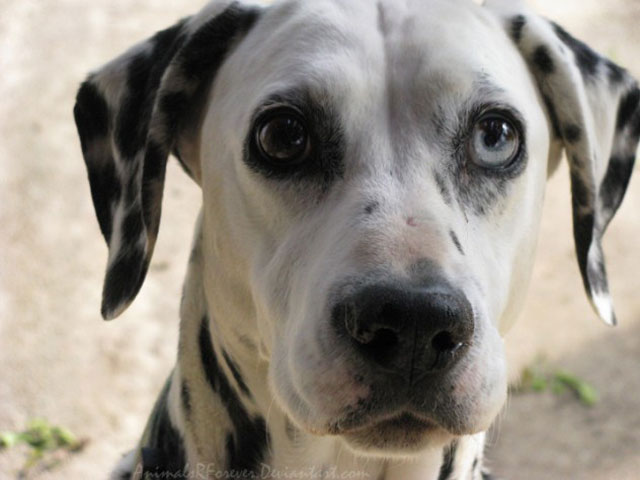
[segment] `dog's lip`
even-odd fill
[[[370,431],[394,429],[400,429],[407,431],[424,432],[441,428],[434,420],[412,412],[406,411],[395,412],[379,417],[364,419],[349,419],[332,424],[329,429],[332,435],[348,435],[355,434],[366,431]]]

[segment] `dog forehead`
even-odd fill
[[[497,20],[489,11],[469,0],[354,0],[347,2],[335,0],[287,0],[268,7],[247,37],[229,57],[219,72],[205,129],[217,131],[216,135],[233,151],[242,151],[243,137],[237,132],[246,132],[256,111],[273,96],[293,91],[309,93],[310,97],[336,111],[349,139],[363,138],[377,132],[391,139],[400,136],[410,140],[432,140],[438,135],[434,126],[456,122],[456,116],[473,103],[510,103],[520,107],[526,120],[539,109],[534,85],[523,60]]]
[[[478,79],[489,80],[506,91],[528,79],[523,62],[498,22],[490,13],[470,0],[354,0],[347,2],[336,0],[290,0],[273,4],[267,9],[249,37],[230,59],[234,89],[239,92],[239,79],[246,79],[246,90],[240,94],[245,101],[258,101],[267,94],[302,86],[341,103],[347,101],[352,105],[357,104],[359,95],[363,104],[375,101],[391,89],[402,89],[404,94],[424,97],[454,93],[459,96],[471,95]]]

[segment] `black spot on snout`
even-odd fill
[[[368,203],[365,207],[364,212],[368,215],[370,215],[377,211],[380,207],[379,202],[375,201],[373,201]]]
[[[555,69],[555,66],[547,47],[543,45],[541,45],[535,49],[532,60],[534,64],[540,72],[546,75],[553,73]]]
[[[436,171],[434,174],[434,178],[439,191],[446,205],[452,205],[452,195],[447,184],[444,179],[440,173]]]
[[[465,254],[460,242],[457,236],[453,230],[450,230],[450,236],[454,244],[459,252],[463,255]]]

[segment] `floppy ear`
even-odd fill
[[[617,324],[609,292],[601,240],[607,226],[621,203],[632,173],[640,132],[640,91],[635,80],[625,70],[599,55],[582,42],[574,38],[558,25],[523,10],[521,6],[498,1],[490,1],[485,5],[497,13],[526,62],[537,84],[553,129],[552,152],[559,154],[563,147],[569,162],[571,179],[574,233],[578,261],[586,291],[596,312],[609,325]]]
[[[207,93],[217,70],[232,47],[252,26],[260,12],[256,9],[227,2],[224,6],[218,3],[139,44],[89,76],[78,92],[74,115],[87,168],[93,201],[100,227],[109,248],[108,264],[103,289],[102,314],[105,319],[115,318],[127,308],[142,286],[153,251],[159,228],[166,162],[170,152],[176,153],[183,133],[193,128],[203,111]],[[199,166],[180,161],[187,172],[198,181]]]

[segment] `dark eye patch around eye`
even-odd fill
[[[269,96],[255,111],[245,141],[245,162],[252,170],[269,179],[281,181],[312,182],[326,189],[334,179],[341,177],[344,172],[344,133],[339,117],[328,101],[319,101],[306,91],[295,90]]]

